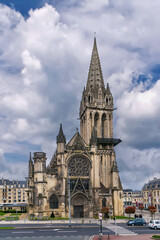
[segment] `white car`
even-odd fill
[[[156,229],[160,228],[160,220],[151,220],[149,224],[149,227],[156,230]]]

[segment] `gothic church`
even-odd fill
[[[29,165],[28,192],[29,214],[48,216],[54,211],[55,216],[68,217],[69,213],[69,185],[70,183],[71,205],[71,213],[72,217],[96,217],[103,207],[108,207],[114,216],[119,216],[123,214],[122,187],[119,175],[116,159],[114,147],[122,141],[113,137],[113,112],[114,108],[112,95],[108,83],[106,88],[105,88],[96,41],[94,37],[94,41],[87,83],[83,90],[79,113],[80,125],[80,133],[77,131],[71,139],[67,143],[61,124],[57,138],[57,148],[48,166],[46,168],[46,153],[42,152],[34,152],[33,160],[30,154]]]

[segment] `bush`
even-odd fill
[[[125,208],[125,213],[128,214],[134,214],[135,212],[135,208],[132,206],[128,207]]]
[[[108,218],[109,217],[108,212],[109,214],[109,208],[107,207],[103,207],[101,211],[103,214],[104,212],[104,218]]]
[[[157,210],[155,206],[153,205],[150,205],[148,208],[148,212],[149,210],[152,216]]]
[[[50,216],[50,218],[55,218],[55,216],[53,212],[53,210]]]
[[[139,206],[139,210],[143,210],[144,208],[144,207],[141,203]]]

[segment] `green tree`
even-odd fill
[[[53,212],[53,210],[50,216],[51,218],[55,218],[55,216]]]

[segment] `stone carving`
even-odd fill
[[[77,155],[73,157],[72,157],[70,161],[69,162],[68,167],[70,171],[70,176],[89,176],[90,164],[88,159],[83,156],[79,156]]]
[[[79,133],[78,134],[73,145],[72,150],[84,150],[85,148],[84,143]]]

